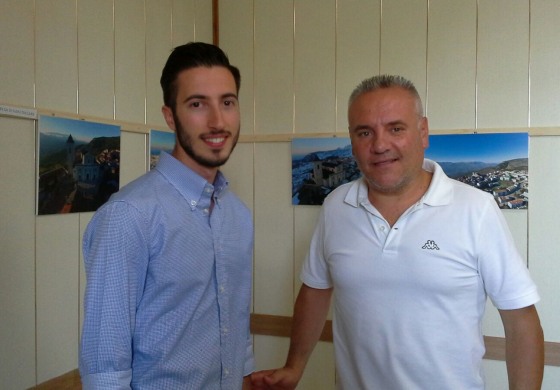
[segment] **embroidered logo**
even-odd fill
[[[439,250],[439,248],[436,243],[432,240],[428,240],[424,245],[422,248],[422,249],[435,250]]]

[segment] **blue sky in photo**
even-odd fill
[[[74,119],[42,115],[39,117],[39,124],[40,132],[49,135],[59,135],[67,137],[71,134],[75,142],[81,142],[88,143],[95,137],[105,136],[110,137],[120,136],[120,126]]]
[[[302,157],[308,154],[313,152],[334,150],[348,145],[350,144],[350,139],[347,137],[332,137],[328,138],[292,138],[292,156],[298,158]]]
[[[440,162],[460,162],[475,161],[493,163],[498,163],[509,160],[520,158],[528,158],[528,133],[487,133],[483,134],[464,134],[442,135],[430,135],[429,139],[430,145],[426,152],[426,157],[432,160]]]
[[[151,129],[150,134],[150,154],[155,156],[155,154],[159,155],[161,150],[169,152],[173,149],[175,142],[175,135],[173,132],[169,132]]]

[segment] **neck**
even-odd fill
[[[210,183],[214,183],[217,174],[219,169],[218,167],[207,167],[202,165],[197,162],[184,152],[182,148],[175,145],[175,146],[171,154],[178,160],[193,171],[205,179]]]
[[[392,227],[404,212],[421,199],[426,192],[430,184],[433,174],[423,170],[420,178],[407,186],[404,190],[397,192],[382,192],[375,190],[368,184],[368,198],[371,203],[381,214]]]

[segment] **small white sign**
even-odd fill
[[[37,110],[35,109],[16,107],[4,105],[0,105],[0,115],[10,116],[31,119],[37,119]]]

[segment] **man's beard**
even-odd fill
[[[209,168],[214,168],[219,167],[225,164],[229,158],[235,147],[237,143],[239,136],[239,130],[233,141],[233,143],[228,155],[220,159],[210,159],[200,155],[196,154],[192,145],[191,137],[184,130],[182,124],[179,119],[173,111],[173,115],[175,123],[177,139],[180,146],[189,157],[202,166]]]

